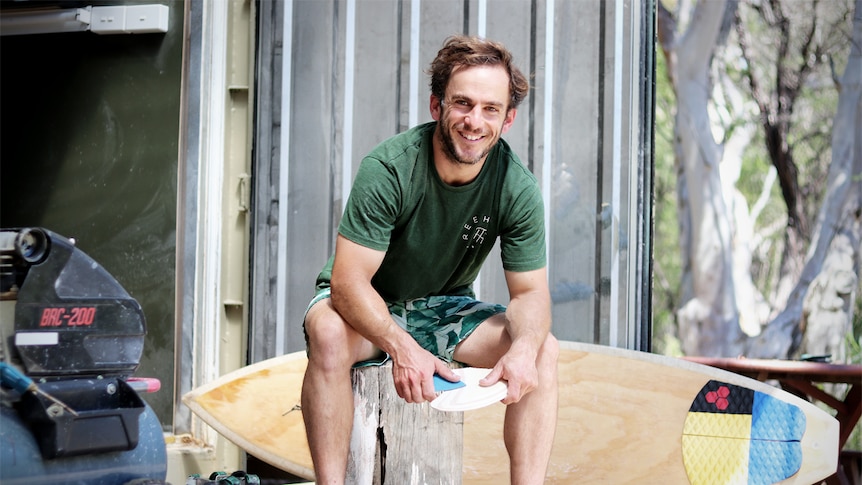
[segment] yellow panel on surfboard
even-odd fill
[[[674,358],[641,352],[563,341],[558,370],[560,393],[558,424],[546,484],[666,483],[699,485],[776,484],[810,485],[832,474],[837,469],[839,424],[832,416],[804,400],[773,387],[736,374]],[[314,479],[299,402],[302,381],[307,361],[302,351],[247,366],[187,394],[182,400],[208,424],[249,453],[270,464],[298,476]],[[464,485],[495,485],[508,482],[507,458],[502,440],[504,405],[497,404],[464,413]]]

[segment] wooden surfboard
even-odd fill
[[[562,341],[559,363],[559,414],[553,452],[545,484],[591,483],[752,484],[813,484],[833,474],[837,468],[839,424],[832,416],[808,402],[776,388],[739,375],[679,359],[621,349]],[[307,361],[302,351],[244,367],[185,395],[182,401],[207,423],[249,453],[270,464],[298,476],[314,479],[299,402],[302,381]],[[476,485],[508,483],[508,460],[501,436],[505,405],[496,404],[479,410],[464,412],[463,484]]]

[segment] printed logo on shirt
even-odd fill
[[[490,216],[485,215],[481,216],[474,215],[468,222],[463,225],[461,238],[466,242],[469,249],[473,249],[481,245],[485,242],[486,237],[491,220]]]

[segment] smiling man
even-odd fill
[[[399,396],[412,404],[434,400],[434,373],[453,381],[458,379],[445,362],[457,361],[470,366],[493,369],[481,384],[489,386],[503,379],[508,386],[503,440],[510,456],[511,484],[542,484],[546,473],[556,424],[558,343],[551,334],[550,299],[547,281],[543,205],[538,183],[501,137],[511,126],[529,87],[505,46],[479,38],[460,36],[448,39],[430,66],[431,83],[430,112],[435,121],[413,128],[382,143],[361,161],[338,232],[335,251],[317,279],[317,293],[309,305],[304,322],[309,360],[302,391],[302,406],[317,484],[344,484],[353,414],[353,403],[350,370],[355,363],[378,358],[385,352],[392,358],[394,383]],[[507,306],[477,301],[471,287],[497,238],[510,298]]]

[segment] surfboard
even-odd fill
[[[811,403],[769,385],[733,373],[683,360],[648,353],[573,342],[562,342],[559,363],[559,416],[546,484],[592,483],[743,484],[784,484],[809,485],[832,475],[837,468],[839,424],[832,416]],[[304,352],[296,352],[244,367],[186,394],[182,400],[201,419],[250,454],[278,468],[309,480],[314,477],[299,404],[301,385],[307,361]],[[494,485],[508,482],[508,460],[501,436],[505,406],[499,403],[477,410],[464,412],[463,484]]]

